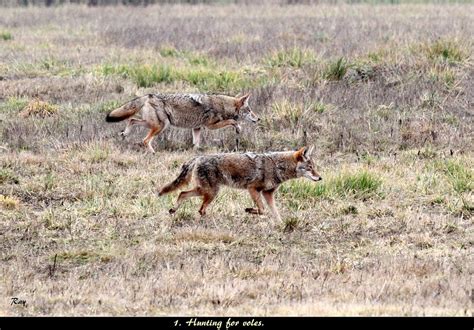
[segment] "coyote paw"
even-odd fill
[[[256,208],[245,208],[245,212],[252,214],[262,214],[262,212],[261,212]]]

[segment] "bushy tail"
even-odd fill
[[[118,122],[126,119],[132,116],[139,111],[143,107],[145,103],[148,98],[152,98],[153,96],[152,94],[148,94],[148,95],[136,98],[109,112],[105,118],[106,122]]]
[[[190,161],[182,165],[181,171],[178,177],[172,182],[168,184],[161,189],[159,193],[159,196],[172,192],[187,184],[188,184],[192,177],[192,172],[195,166],[196,162],[196,158],[195,158]]]

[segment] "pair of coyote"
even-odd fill
[[[317,181],[323,179],[316,171],[311,157],[312,148],[304,147],[296,151],[260,153],[231,153],[197,156],[184,164],[178,177],[159,191],[160,196],[174,191],[189,183],[193,177],[196,185],[192,190],[181,192],[174,207],[168,211],[174,214],[185,199],[196,196],[201,196],[203,201],[199,213],[204,217],[208,206],[217,196],[220,186],[224,185],[247,190],[257,207],[244,209],[247,213],[263,214],[264,210],[262,195],[276,218],[281,220],[274,201],[274,194],[280,184],[287,180],[302,177]],[[126,138],[135,124],[150,129],[143,142],[150,152],[155,152],[151,144],[154,137],[171,126],[192,129],[194,147],[199,147],[201,128],[217,129],[230,126],[234,127],[237,134],[241,132],[240,119],[256,123],[260,119],[251,109],[249,103],[249,93],[239,98],[222,95],[189,94],[150,94],[133,99],[109,113],[106,118],[107,123],[127,120],[127,125],[121,135]]]

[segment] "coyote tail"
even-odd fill
[[[194,169],[196,162],[196,158],[195,158],[182,165],[181,171],[177,178],[172,182],[163,187],[160,191],[158,195],[161,196],[168,193],[172,192],[178,189],[184,185],[188,184],[191,179],[192,175],[192,170]]]
[[[144,105],[147,99],[153,97],[152,93],[146,96],[138,97],[109,112],[105,118],[106,122],[118,122],[126,119],[132,116],[139,111]]]

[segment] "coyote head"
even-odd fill
[[[313,147],[303,147],[294,153],[293,156],[297,163],[296,167],[297,177],[305,177],[314,181],[319,181],[323,178],[316,172],[314,164],[311,158],[312,150],[313,152]]]
[[[246,94],[246,95],[236,99],[235,103],[236,107],[236,111],[238,115],[239,119],[243,119],[255,123],[259,120],[259,118],[251,109],[249,105],[248,101],[250,94]]]

